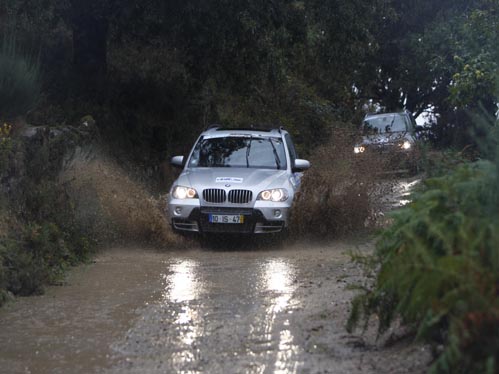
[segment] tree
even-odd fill
[[[494,89],[497,74],[495,45],[498,31],[498,3],[488,0],[434,2],[429,0],[419,0],[412,2],[391,2],[396,16],[389,21],[378,36],[380,50],[370,68],[375,69],[374,80],[369,78],[373,73],[366,69],[367,75],[364,79],[365,84],[359,84],[361,98],[372,98],[381,103],[388,110],[409,109],[417,116],[430,106],[439,115],[440,121],[435,130],[441,144],[462,146],[470,142],[468,127],[472,126],[467,113],[483,106],[491,114],[495,109]]]

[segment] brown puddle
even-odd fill
[[[135,311],[155,298],[155,294],[161,285],[158,274],[164,270],[164,255],[150,250],[128,249],[108,250],[99,256],[96,263],[82,266],[72,271],[67,280],[67,284],[60,287],[49,287],[45,295],[19,299],[0,310],[0,373],[88,373],[112,364],[110,346],[113,341],[125,333],[136,316]]]
[[[109,250],[98,256],[96,263],[75,269],[69,277],[67,286],[50,288],[44,296],[20,299],[0,310],[0,373],[254,373],[379,372],[383,367],[406,372],[419,372],[426,367],[419,350],[411,346],[387,355],[373,346],[371,350],[365,345],[358,349],[349,343],[360,338],[347,335],[344,328],[352,292],[345,286],[359,278],[359,271],[350,262],[346,252],[355,248],[355,244],[337,242],[326,245],[297,244],[285,249],[272,248],[254,249],[199,249],[161,253],[137,248]]]

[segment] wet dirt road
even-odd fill
[[[199,248],[187,251],[168,252],[139,248],[115,248],[104,251],[94,263],[74,269],[68,277],[66,286],[50,287],[45,295],[19,299],[0,310],[0,373],[377,373],[424,372],[429,358],[427,349],[404,340],[388,347],[377,342],[373,333],[350,335],[344,329],[352,293],[347,286],[360,280],[360,269],[350,262],[349,250],[370,251],[372,246],[367,239],[354,242],[334,242],[326,245],[294,244],[284,249],[264,246],[258,249],[221,247],[216,249]]]

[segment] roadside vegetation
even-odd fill
[[[351,331],[359,325],[365,328],[377,322],[380,335],[399,322],[415,335],[416,339],[430,344],[435,358],[429,372],[440,373],[496,373],[499,369],[499,236],[498,142],[496,96],[498,55],[491,46],[499,31],[490,7],[484,5],[480,8],[468,10],[466,19],[459,15],[452,21],[428,29],[420,41],[432,42],[442,36],[448,40],[448,67],[441,71],[442,76],[451,72],[452,83],[446,87],[447,99],[438,104],[442,107],[455,107],[453,112],[442,111],[439,120],[448,123],[447,127],[433,126],[429,139],[438,150],[431,149],[423,154],[427,179],[412,196],[410,204],[391,214],[392,225],[380,231],[374,255],[360,258],[371,280],[362,285],[359,296],[352,302],[352,310],[347,328]],[[432,52],[440,50],[437,45]]]
[[[5,37],[0,48],[0,248],[0,306],[14,295],[26,296],[42,292],[45,285],[59,283],[69,267],[90,260],[99,244],[106,242],[137,240],[168,246],[178,244],[173,237],[161,212],[162,207],[138,182],[133,180],[125,170],[96,151],[99,146],[94,120],[88,115],[75,125],[33,127],[25,123],[25,115],[36,106],[39,99],[39,66],[29,53],[17,48],[15,38]]]
[[[64,185],[59,182],[58,177],[60,168],[69,143],[75,140],[74,136],[55,139],[50,139],[48,131],[41,131],[29,138],[12,137],[13,126],[6,122],[1,129],[0,141],[1,162],[0,166],[1,190],[0,207],[0,305],[11,295],[28,295],[41,292],[44,285],[61,281],[64,270],[68,267],[89,259],[95,244],[90,232],[77,221],[75,207]]]
[[[371,318],[376,316],[380,335],[398,320],[415,331],[417,339],[430,343],[434,350],[435,359],[430,372],[441,373],[496,373],[499,369],[499,151],[498,122],[491,118],[485,128],[489,135],[481,144],[481,158],[475,162],[464,161],[424,181],[423,187],[413,194],[412,203],[392,214],[393,224],[379,234],[375,254],[371,257],[362,259],[374,280],[353,302],[348,328],[352,330],[356,326],[363,323],[366,328]],[[479,127],[483,127],[483,121],[478,120]]]

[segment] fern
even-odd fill
[[[380,235],[373,260],[380,268],[373,288],[360,294],[353,302],[353,307],[347,328],[352,329],[363,319],[365,323],[373,313],[379,316],[379,334],[383,333],[398,316],[403,322],[415,326],[418,338],[436,344],[445,343],[445,348],[430,370],[437,373],[496,372],[499,353],[499,235],[498,177],[496,164],[489,161],[480,161],[475,163],[465,164],[444,176],[427,180],[423,191],[416,194],[411,204],[393,214],[394,224]]]

